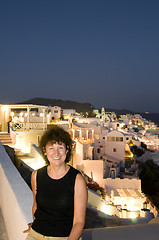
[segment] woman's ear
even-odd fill
[[[69,149],[68,145],[66,149],[66,155],[68,153]]]
[[[46,150],[44,146],[42,149],[43,150],[43,154],[46,155]]]

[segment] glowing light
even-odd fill
[[[25,158],[27,159],[23,159],[23,162],[27,165],[31,167],[32,169],[36,170],[44,166],[45,166],[45,162],[42,158],[40,159],[41,158],[34,160],[36,159],[30,158]]]
[[[7,106],[3,106],[2,109],[4,111],[6,111],[10,108]]]
[[[130,217],[131,219],[135,219],[136,217],[135,213],[134,212],[130,212]]]
[[[109,215],[113,215],[112,214],[110,206],[105,204],[104,206],[103,204],[101,211]]]

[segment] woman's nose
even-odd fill
[[[57,155],[58,155],[59,152],[57,148],[54,149],[54,154]]]

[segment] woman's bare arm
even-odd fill
[[[81,174],[77,174],[76,180],[75,183],[74,203],[74,215],[73,226],[69,237],[68,240],[78,240],[82,234],[85,223],[85,217],[87,202],[88,195],[87,190],[86,183],[82,175]]]
[[[33,221],[35,218],[34,214],[37,208],[36,197],[36,187],[37,189],[36,184],[36,182],[37,170],[36,170],[32,173],[31,178],[31,184],[33,196],[33,204],[32,209]],[[23,233],[27,233],[29,232],[32,225],[32,223],[28,223],[28,229],[24,230]]]
[[[37,188],[36,184],[37,185],[36,183],[37,171],[37,170],[36,170],[32,173],[31,178],[31,184],[33,196],[33,203],[32,210],[33,219],[34,221],[35,217],[34,215],[37,208],[36,198]]]

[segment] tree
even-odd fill
[[[96,114],[92,111],[90,112],[88,112],[87,115],[88,118],[95,118],[96,116]]]
[[[144,193],[144,194],[148,196],[148,197],[158,209],[159,207],[159,190],[158,192],[159,184],[159,166],[155,164],[152,160],[149,160],[144,163],[140,163],[141,171],[139,176],[141,180],[141,184],[142,190]]]
[[[147,150],[147,145],[142,142],[141,143],[141,147],[146,150]]]

